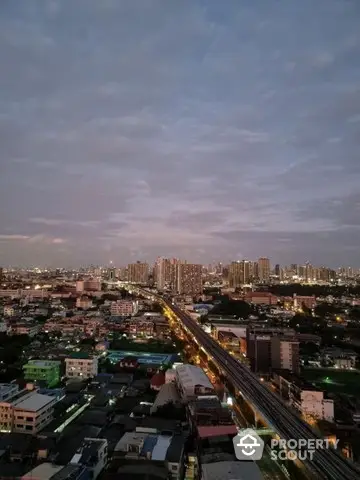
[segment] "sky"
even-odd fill
[[[161,255],[208,263],[268,256],[274,264],[303,263],[360,266],[360,2],[356,0],[180,0],[0,0],[0,265],[78,266],[92,263],[122,265],[137,260],[150,261]]]

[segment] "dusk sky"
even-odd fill
[[[36,0],[0,0],[0,265],[68,266],[93,263],[122,265],[134,260],[154,260],[157,255],[174,256],[200,262],[227,261],[268,255],[273,263],[303,263],[360,266],[360,0]]]

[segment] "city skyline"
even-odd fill
[[[0,60],[6,67],[0,79],[0,265],[47,265],[51,266],[113,263],[124,264],[140,259],[150,261],[159,256],[185,258],[196,264],[268,256],[273,264],[310,263],[334,268],[343,265],[360,266],[359,158],[360,116],[359,68],[360,38],[358,31],[360,9],[357,0],[302,2],[239,2],[135,0],[131,2],[80,0],[73,2],[2,1]]]

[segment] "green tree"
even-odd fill
[[[176,405],[172,402],[169,402],[159,407],[152,415],[154,417],[168,419],[172,420],[185,421],[186,418],[185,409],[183,405]]]

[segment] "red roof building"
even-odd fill
[[[165,374],[162,372],[157,372],[151,379],[151,389],[158,391],[161,389],[162,385],[166,384],[165,383]]]

